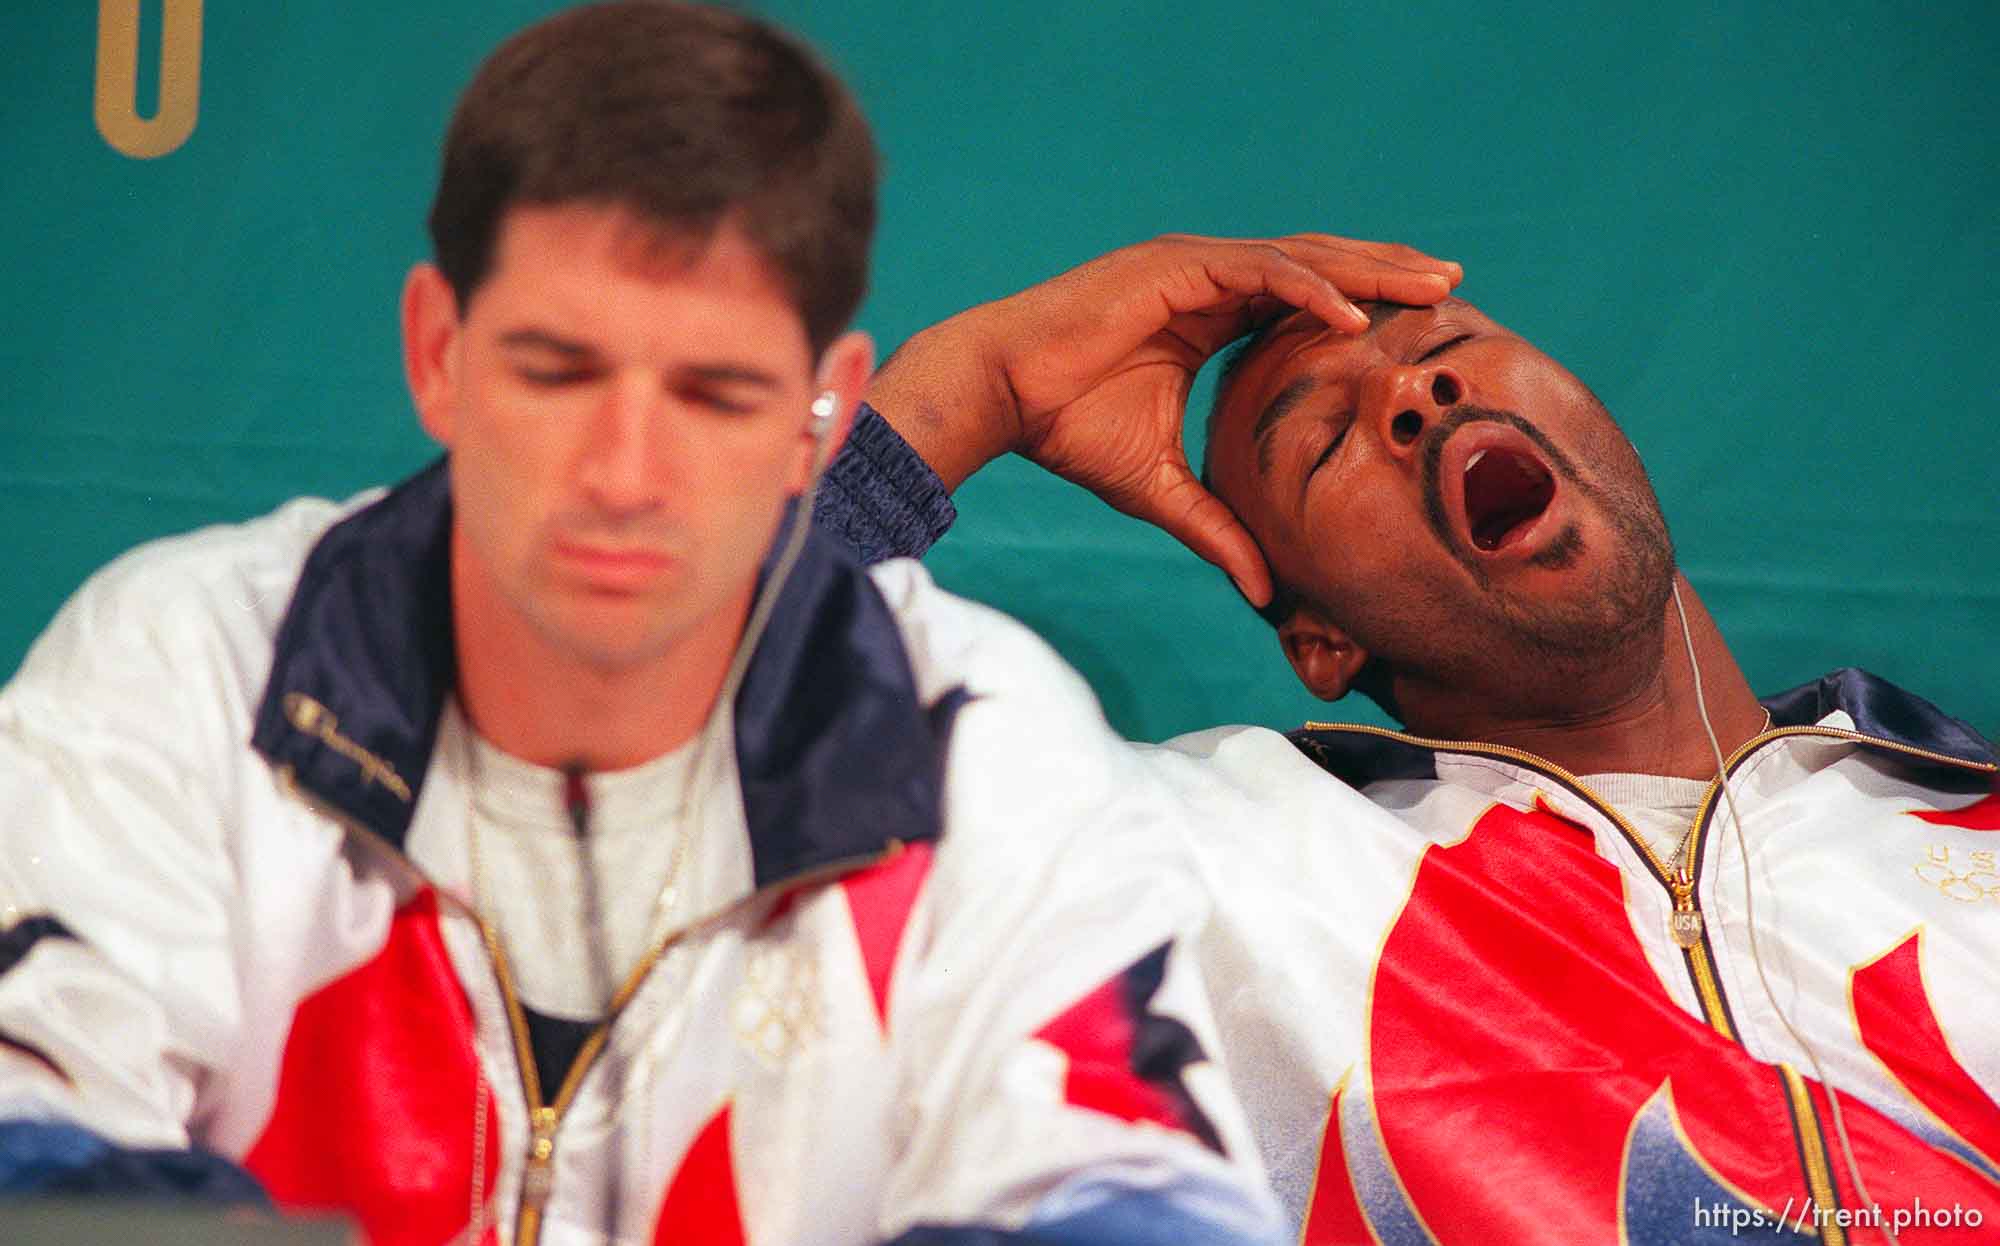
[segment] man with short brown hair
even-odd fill
[[[1278,1222],[1227,1083],[1206,1056],[1215,1028],[1188,943],[1209,908],[1168,824],[1177,811],[1108,731],[1082,683],[1019,625],[940,592],[913,562],[864,571],[797,517],[854,414],[872,357],[867,338],[844,329],[860,298],[873,211],[875,152],[847,91],[798,44],[757,20],[682,4],[628,0],[565,12],[505,43],[476,75],[450,128],[432,226],[437,256],[409,273],[400,309],[406,373],[420,420],[449,455],[396,488],[338,504],[317,500],[132,551],[79,590],[0,696],[0,1190],[272,1197],[282,1208],[345,1212],[377,1243],[604,1241],[1238,1242],[1274,1240]],[[1339,314],[1345,302],[1322,277],[1268,257],[1238,274]]]

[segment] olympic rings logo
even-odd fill
[[[1996,853],[1990,849],[1969,853],[1969,868],[1958,869],[1950,848],[1944,845],[1931,845],[1926,860],[1912,867],[1918,880],[1937,889],[1945,898],[1964,903],[1976,903],[1989,900],[2000,903],[2000,862],[1996,862]]]

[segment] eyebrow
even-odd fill
[[[749,385],[767,389],[779,387],[780,381],[778,376],[743,364],[692,364],[687,370],[694,378],[711,383],[732,383]]]
[[[540,349],[572,357],[584,356],[594,353],[588,345],[538,329],[525,328],[508,331],[499,337],[502,347]]]
[[[1321,384],[1316,376],[1307,375],[1294,378],[1262,410],[1254,423],[1251,433],[1257,452],[1258,471],[1261,476],[1268,476],[1271,470],[1273,450],[1269,435],[1277,423],[1299,405],[1299,403]]]
[[[739,363],[715,362],[690,364],[684,371],[692,379],[711,384],[741,384],[766,389],[777,388],[781,383],[777,376],[765,370]],[[506,348],[546,350],[570,359],[590,358],[597,353],[594,347],[541,329],[523,328],[506,332],[498,339]]]
[[[1473,340],[1473,334],[1469,332],[1461,332],[1456,336],[1452,337],[1427,350],[1418,358],[1417,363],[1425,362],[1437,358],[1468,344]]]

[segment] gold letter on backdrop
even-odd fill
[[[201,62],[202,0],[160,0],[162,23],[157,114],[148,120],[138,114],[136,96],[141,0],[99,0],[99,11],[94,113],[97,129],[112,148],[140,160],[167,155],[185,142],[196,126]]]

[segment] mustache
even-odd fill
[[[1445,444],[1454,433],[1468,423],[1489,422],[1504,424],[1519,431],[1535,445],[1553,472],[1566,481],[1589,492],[1574,464],[1537,426],[1514,411],[1463,404],[1451,408],[1428,434],[1423,449],[1423,500],[1427,521],[1438,539],[1449,549],[1456,550],[1441,486],[1442,461]]]

